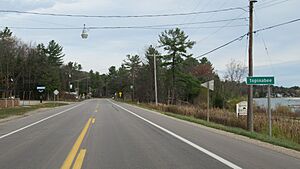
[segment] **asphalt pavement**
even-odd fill
[[[83,102],[43,111],[2,123],[0,123],[0,169],[65,169],[69,168],[100,169],[179,169],[236,168],[261,168],[280,169],[285,168],[300,169],[300,159],[266,148],[212,131],[196,125],[175,119],[144,109],[106,99],[91,99]]]

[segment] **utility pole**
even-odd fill
[[[158,105],[158,101],[157,86],[157,77],[156,62],[156,56],[155,51],[153,56],[154,62],[154,78],[155,92],[155,101],[156,107]]]
[[[153,48],[154,49],[153,58],[154,72],[154,86],[155,90],[154,88],[155,92],[155,103],[157,107],[158,103],[158,98],[157,83],[157,70],[156,61],[157,63],[156,56],[156,52],[155,54],[156,50],[155,51],[156,47],[154,47],[151,45],[150,44],[150,48]]]
[[[255,2],[257,2],[257,0],[249,0],[249,38],[249,48],[248,52],[249,58],[249,72],[248,76],[251,77],[253,76],[253,7]],[[249,131],[253,132],[253,85],[249,85],[248,88],[248,99],[247,118],[247,127]]]

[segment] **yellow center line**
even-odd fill
[[[89,118],[89,119],[79,136],[76,141],[68,155],[63,164],[61,167],[61,169],[70,169],[70,168],[77,153],[84,138],[88,130],[89,126],[91,122],[91,118]]]
[[[95,118],[92,119],[92,124],[96,123],[95,122]]]
[[[81,169],[84,159],[86,153],[86,149],[81,149],[76,159],[75,163],[73,167],[73,169]]]

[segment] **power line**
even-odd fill
[[[215,51],[216,51],[226,46],[227,46],[232,43],[236,41],[241,40],[246,36],[249,35],[247,34],[249,33],[245,34],[228,42],[216,48],[205,53],[201,55],[196,57],[197,58],[199,58],[214,52]]]
[[[271,29],[281,26],[289,24],[300,21],[300,17],[299,19],[295,19],[290,21],[285,22],[271,26],[259,29],[253,32],[254,33],[260,32],[263,31],[270,29]]]
[[[241,40],[250,33],[247,33],[234,39],[222,45],[207,52],[196,57],[194,58],[199,58],[214,52],[229,45],[230,44],[236,41]],[[263,28],[253,31],[254,34],[259,32],[271,29],[285,25],[293,23],[300,21],[300,17],[299,19],[295,19],[290,21],[285,22],[271,26]]]
[[[283,0],[266,0],[262,2],[257,5],[258,6],[268,5],[275,2],[276,3],[278,2],[276,1],[281,1]]]
[[[215,34],[216,34],[223,29],[229,26],[230,26],[231,22],[232,24],[234,20],[232,20],[230,21],[222,26],[223,27],[219,27],[219,29],[213,32],[207,36],[203,38],[199,41],[197,41],[197,43],[202,42],[205,40],[207,40],[207,39]],[[243,11],[243,13],[238,15],[236,18],[240,18],[244,13]],[[248,20],[248,17],[247,18]]]
[[[239,18],[228,19],[218,20],[205,21],[193,22],[183,23],[167,24],[153,25],[135,26],[112,26],[88,27],[86,28],[91,30],[94,29],[159,29],[162,27],[173,27],[178,26],[193,25],[204,24],[217,23],[231,21],[242,20],[246,20],[249,18],[247,17],[243,17]],[[27,29],[44,30],[67,30],[82,29],[82,27],[42,27],[11,27],[9,28],[22,29]],[[215,26],[214,28],[216,28]]]
[[[44,27],[21,27],[15,26],[17,27],[11,26],[13,27],[8,26],[8,28],[16,29],[31,30],[80,30],[84,28],[80,27],[48,27],[50,28]],[[92,30],[109,29],[151,29],[156,30],[156,29],[160,30],[161,29],[170,29],[170,27],[133,27],[127,26],[129,27],[123,26],[125,27],[86,27],[87,29]],[[193,26],[195,27],[179,27],[182,29],[211,29],[224,28],[224,26]],[[225,26],[226,27],[245,27],[249,25],[245,24],[241,24],[239,25],[233,25]],[[4,28],[4,26],[0,26],[2,28]]]
[[[242,24],[238,25],[230,25],[226,26],[222,25],[218,26],[202,26],[186,27],[180,27],[178,28],[185,29],[211,29],[224,28],[239,27],[246,27],[249,25],[247,24]],[[170,29],[166,27],[165,28],[163,27],[159,27],[161,28],[152,28],[155,29]]]
[[[225,24],[224,25],[223,27],[219,27],[219,29],[214,31],[208,35],[198,41],[196,41],[196,43],[200,43],[212,36],[220,31],[224,28],[230,25],[233,21],[231,21]],[[227,1],[223,3],[220,7],[221,8],[222,8],[229,2]],[[209,18],[208,16],[207,19],[211,18],[215,15],[212,14],[210,16],[209,14]],[[242,15],[238,15],[237,17],[234,18],[238,18]],[[197,31],[193,33],[199,32]],[[209,1],[212,2],[211,0]]]
[[[262,9],[274,6],[280,4],[290,1],[291,0],[275,0],[267,2],[266,2],[262,4],[258,5],[257,9]]]
[[[239,18],[226,19],[218,20],[205,21],[193,22],[183,23],[169,24],[155,25],[139,26],[134,26],[137,28],[143,28],[147,27],[145,28],[158,27],[169,27],[176,26],[189,25],[202,24],[217,23],[231,21],[242,20],[246,20],[249,18],[247,17],[241,17]]]
[[[184,13],[180,13],[160,14],[154,14],[134,15],[93,15],[73,14],[68,14],[52,13],[32,12],[25,11],[11,10],[0,10],[0,13],[14,13],[21,14],[36,15],[45,16],[64,17],[70,17],[89,18],[143,18],[160,17],[164,17],[183,16],[192,15],[205,14],[221,12],[225,12],[237,10],[240,10],[247,11],[243,8],[245,7],[233,7],[231,8],[227,8],[215,10],[205,11],[190,12]]]
[[[265,52],[266,52],[266,55],[268,59],[270,68],[271,68],[272,72],[274,72],[272,60],[271,56],[270,58],[268,47],[267,48],[266,42],[264,38],[263,33],[260,37],[263,43]],[[258,24],[260,27],[260,22],[258,16],[254,10],[254,13]]]

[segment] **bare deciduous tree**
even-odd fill
[[[226,71],[224,77],[226,80],[231,81],[239,82],[240,83],[244,77],[245,77],[247,72],[247,68],[242,62],[238,61],[232,59],[229,64],[226,65]]]

